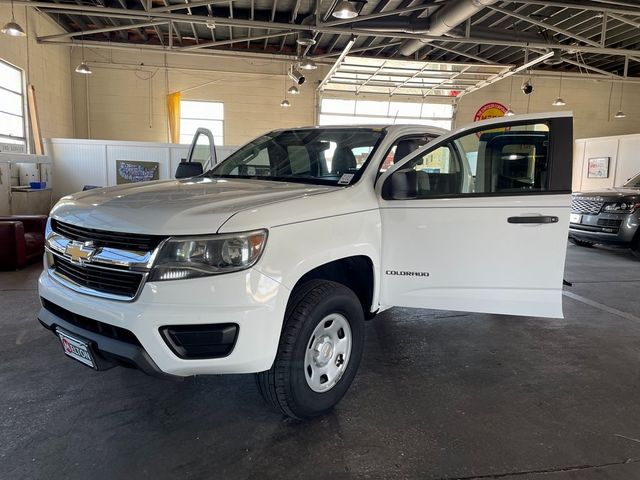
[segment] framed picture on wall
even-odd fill
[[[157,162],[136,161],[126,160],[116,160],[116,182],[118,185],[123,184],[157,180],[159,179],[159,163]]]
[[[609,169],[610,157],[594,157],[588,159],[588,167],[587,178],[609,178]]]

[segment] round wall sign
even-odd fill
[[[480,107],[476,113],[474,117],[474,122],[485,120],[493,118],[503,117],[507,111],[507,107],[499,103],[495,102],[490,102]]]

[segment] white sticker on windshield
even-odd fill
[[[354,176],[354,174],[350,173],[346,173],[342,175],[338,182],[339,185],[349,185]]]

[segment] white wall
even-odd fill
[[[42,137],[70,137],[74,136],[73,125],[73,113],[71,91],[71,73],[69,47],[44,45],[38,44],[35,37],[63,32],[51,19],[32,8],[22,7],[15,5],[15,20],[27,30],[28,37],[11,37],[0,34],[0,58],[24,70],[26,83],[34,84]],[[11,17],[11,10],[9,5],[4,4],[0,6],[0,18],[4,24]]]
[[[85,185],[104,186],[111,186],[116,185],[116,160],[150,161],[159,163],[159,176],[160,180],[173,178],[177,166],[183,158],[187,156],[188,145],[180,145],[161,143],[72,139],[53,138],[46,141],[45,148],[47,153],[51,156],[53,167],[53,197],[55,201],[65,195],[80,191]],[[219,161],[225,158],[233,151],[234,147],[216,147],[217,156]]]
[[[628,117],[616,120],[613,116],[619,108],[621,83],[616,83],[611,91],[611,82],[586,78],[582,79],[563,78],[561,96],[568,104],[563,107],[556,107],[551,105],[559,93],[559,78],[538,78],[534,75],[532,79],[535,89],[533,95],[525,96],[519,88],[526,77],[514,76],[512,100],[512,109],[517,113],[527,113],[566,110],[574,111],[574,138],[581,138],[640,133],[640,84],[625,84],[623,95],[623,109]],[[474,115],[481,106],[489,102],[498,102],[508,106],[511,94],[511,78],[507,78],[461,98],[457,110],[456,125],[461,126],[473,122]],[[611,93],[611,105],[608,104]]]
[[[628,179],[640,172],[640,134],[582,139],[576,140],[574,149],[573,180],[572,187],[574,191],[584,191],[600,189],[623,185]],[[609,178],[588,178],[588,159],[599,157],[609,157]]]
[[[85,138],[163,142],[169,141],[165,94],[181,90],[183,100],[210,100],[224,102],[224,145],[241,145],[267,131],[280,128],[315,124],[315,81],[322,73],[312,71],[306,84],[300,87],[301,95],[289,96],[292,106],[286,110],[279,106],[285,91],[292,83],[284,73],[285,64],[268,60],[230,59],[188,56],[167,55],[165,68],[165,56],[154,52],[131,52],[119,50],[86,49],[85,56],[94,73],[89,76],[73,75],[73,82],[77,137]],[[74,48],[72,66],[80,61],[80,51]]]

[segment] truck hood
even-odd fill
[[[590,191],[578,192],[572,194],[577,197],[587,197],[595,200],[602,201],[609,200],[613,201],[632,200],[630,201],[640,200],[640,189],[636,188],[617,187],[603,189]]]
[[[51,212],[51,216],[61,221],[89,228],[122,232],[166,235],[207,234],[215,233],[231,216],[240,211],[306,196],[331,192],[342,188],[337,187],[245,179],[215,179],[203,177],[188,179],[150,182],[91,190],[63,197]],[[270,226],[266,218],[264,227]]]

